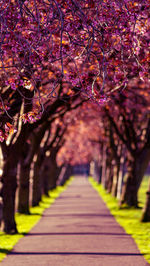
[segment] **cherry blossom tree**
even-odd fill
[[[1,113],[5,112],[11,116],[11,108],[12,98],[21,97],[20,101],[25,98],[24,90],[34,90],[34,97],[38,101],[38,105],[34,106],[32,117],[38,117],[43,109],[43,105],[44,97],[55,97],[57,94],[57,87],[61,79],[63,79],[99,102],[107,100],[110,96],[112,91],[116,90],[119,91],[125,89],[133,72],[140,76],[143,81],[147,80],[149,55],[147,50],[148,46],[149,10],[149,1],[141,0],[132,1],[126,0],[119,1],[117,0],[112,1],[108,0],[98,1],[81,1],[69,0],[65,1],[57,0],[22,1],[16,0],[1,2],[1,15],[0,19],[1,27],[1,46],[0,62],[1,84]],[[53,71],[54,66],[59,68],[51,80],[49,89],[46,93],[43,86],[44,73],[49,68]],[[2,124],[1,139],[6,136],[5,130]],[[26,119],[30,119],[31,113],[25,115]],[[5,97],[7,89],[11,97]],[[90,68],[91,70],[90,75],[87,70]],[[69,71],[65,68],[69,65]]]
[[[58,0],[8,0],[0,2],[0,125],[0,138],[4,161],[3,178],[3,191],[5,232],[17,232],[14,216],[17,165],[29,145],[25,142],[30,139],[32,133],[37,131],[45,124],[67,112],[78,99],[92,100],[97,105],[110,104],[111,111],[113,103],[118,108],[118,102],[126,90],[131,87],[134,92],[134,87],[130,83],[137,78],[142,92],[148,88],[148,69],[149,56],[148,47],[149,37],[148,33],[149,27],[149,12],[150,4],[148,0],[121,0],[84,1],[68,0],[64,1]],[[114,129],[124,144],[126,140],[120,128],[120,124],[116,126],[116,120],[119,114],[118,109],[113,110],[114,120],[109,116]],[[136,106],[134,110],[139,109],[132,92],[125,96],[124,104],[120,103],[128,113],[132,102]],[[133,131],[127,129],[133,117],[128,121],[129,114],[124,113],[121,106],[121,115],[125,121],[124,128],[130,136],[136,129],[136,125]],[[88,144],[90,149],[90,143],[82,139],[81,146]],[[147,134],[143,133],[146,146],[148,130]],[[85,160],[89,155],[85,155]],[[135,149],[131,147],[130,151]]]

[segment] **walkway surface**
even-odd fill
[[[37,225],[31,230],[29,234],[20,240],[16,245],[13,250],[1,263],[1,265],[10,266],[31,266],[86,266],[142,266],[149,265],[144,259],[133,240],[117,223],[108,210],[96,191],[92,188],[87,179],[83,177],[76,177],[73,181],[49,209],[45,211],[43,216]]]

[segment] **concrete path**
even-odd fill
[[[31,266],[83,266],[143,266],[148,265],[139,251],[132,238],[124,232],[124,230],[120,227],[112,216],[99,196],[84,177],[77,177],[67,189],[55,202],[50,208],[45,211],[43,217],[35,227],[31,230],[29,234],[20,240],[13,250],[1,263],[1,265],[8,266]]]

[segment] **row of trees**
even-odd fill
[[[47,196],[49,189],[55,188],[58,177],[62,167],[65,167],[68,172],[66,165],[61,164],[60,167],[57,167],[56,156],[58,152],[64,143],[64,134],[65,134],[68,122],[65,117],[68,113],[71,117],[71,110],[75,109],[82,104],[84,101],[76,95],[73,97],[68,97],[65,102],[59,99],[48,105],[48,106],[42,117],[36,122],[29,124],[28,123],[24,124],[20,122],[20,116],[19,114],[18,130],[9,135],[6,143],[4,142],[1,143],[1,148],[3,160],[3,174],[1,180],[3,184],[2,192],[3,202],[3,209],[4,231],[8,233],[17,231],[14,217],[15,209],[15,199],[17,184],[17,176],[19,180],[19,188],[18,211],[21,213],[29,213],[29,194],[30,176],[32,172],[33,186],[32,205],[36,207],[41,199],[42,190]],[[9,126],[8,122],[6,126]]]
[[[68,138],[63,148],[65,153],[72,154],[74,155],[73,161],[77,163],[80,161],[85,162],[94,160],[94,169],[92,173],[97,178],[98,182],[102,183],[106,190],[119,199],[119,204],[122,205],[126,204],[130,207],[138,208],[138,191],[150,161],[150,135],[149,98],[150,94],[148,86],[146,91],[141,89],[139,84],[133,88],[129,88],[120,94],[115,95],[112,101],[100,107],[92,104],[85,108],[82,106],[82,114],[72,129],[72,125],[69,130],[71,138]],[[142,219],[142,221],[150,221],[150,187],[147,190],[147,197]],[[78,129],[78,138],[77,136],[74,142],[73,139],[77,133]],[[75,154],[76,150],[78,150],[78,158]],[[79,111],[78,118],[81,113],[80,109],[75,112]]]
[[[122,201],[132,206],[137,206],[137,192],[141,182],[143,174],[149,159],[149,85],[148,81],[149,61],[148,45],[149,39],[148,31],[149,27],[149,10],[150,4],[148,0],[121,1],[115,0],[92,1],[60,0],[42,0],[34,1],[7,0],[0,3],[0,137],[3,162],[3,173],[1,179],[3,186],[2,190],[4,231],[8,233],[17,232],[14,215],[15,211],[15,199],[17,184],[17,175],[19,179],[19,212],[29,213],[29,192],[30,176],[32,172],[33,184],[32,204],[37,205],[41,197],[41,187],[46,195],[49,188],[54,188],[61,169],[65,172],[64,165],[72,164],[80,160],[89,161],[94,157],[98,156],[98,166],[102,165],[102,179],[106,185],[116,193],[115,185],[118,181],[117,174],[120,168],[120,162],[124,156],[127,167],[128,173],[122,194]],[[79,147],[79,157],[75,152],[76,147]],[[85,121],[91,125],[91,129],[85,126]],[[99,152],[93,143],[99,143]],[[111,175],[116,172],[116,179]],[[139,161],[143,164],[139,168]]]

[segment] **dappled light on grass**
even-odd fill
[[[126,206],[119,208],[117,199],[113,197],[105,191],[103,187],[96,182],[93,178],[89,178],[89,180],[92,185],[97,191],[104,201],[109,209],[111,213],[116,219],[119,224],[125,229],[125,231],[133,237],[140,250],[141,253],[144,254],[145,259],[150,263],[150,223],[141,223],[140,220],[142,213],[141,208],[137,209],[133,208],[126,208]],[[146,193],[148,185],[148,179],[149,178],[145,177],[141,185],[141,187],[139,191],[139,206],[143,208],[145,201],[146,197]]]

